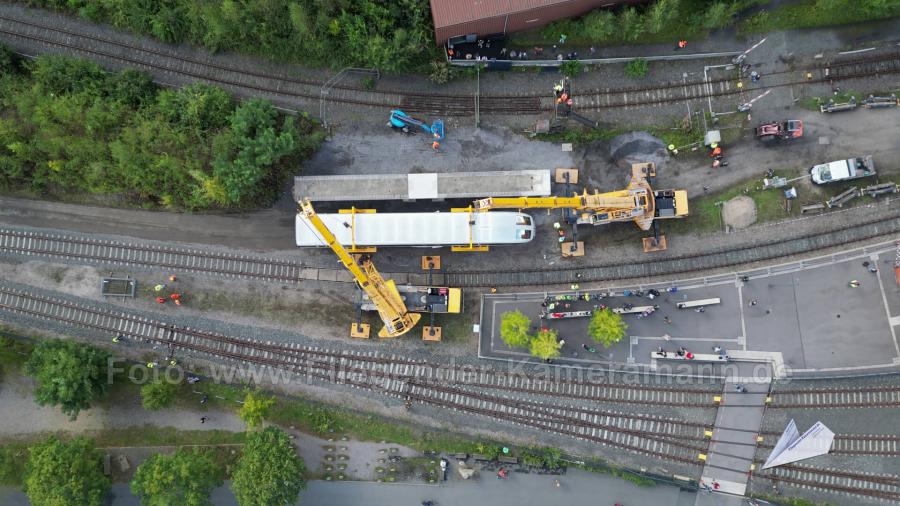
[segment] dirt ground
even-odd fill
[[[725,226],[737,229],[747,228],[756,221],[756,205],[752,198],[745,196],[739,196],[731,199],[723,204],[722,209],[722,218]]]

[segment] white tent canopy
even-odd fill
[[[800,436],[794,420],[791,420],[761,469],[765,469],[826,454],[831,450],[835,434],[820,422],[816,423]]]

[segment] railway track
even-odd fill
[[[417,378],[415,374],[408,374],[409,368],[425,377],[431,366],[404,359],[398,361],[378,354],[366,356],[294,345],[280,345],[230,337],[131,315],[122,311],[69,302],[0,286],[0,310],[84,327],[100,332],[120,335],[126,339],[149,341],[186,352],[297,372],[319,380],[373,390],[386,395],[463,412],[472,413],[600,443],[626,450],[638,452],[684,463],[696,464],[696,455],[705,443],[686,443],[680,440],[685,436],[702,434],[702,426],[680,425],[675,421],[649,415],[634,416],[623,413],[582,411],[573,413],[566,407],[477,392],[477,386],[449,386]],[[365,368],[356,364],[369,364]]]
[[[300,261],[267,257],[259,255],[239,255],[137,242],[98,239],[74,233],[53,233],[0,227],[0,254],[11,254],[27,258],[54,259],[100,265],[163,269],[282,283],[297,283],[307,280],[352,282],[351,277],[343,270],[309,266]],[[776,259],[893,234],[900,232],[900,211],[868,223],[834,229],[820,234],[811,234],[786,241],[769,241],[752,248],[737,247],[733,249],[707,253],[624,263],[555,269],[532,270],[452,271],[434,274],[433,285],[462,287],[534,286],[647,277],[669,276]],[[420,272],[391,272],[384,275],[400,284],[424,285],[428,283],[427,275]]]
[[[635,452],[691,466],[699,466],[698,453],[705,453],[709,445],[702,435],[708,424],[697,422],[684,422],[656,416],[598,410],[570,405],[563,406],[526,399],[518,399],[478,391],[488,384],[501,384],[507,376],[488,373],[455,372],[440,377],[440,382],[420,380],[416,376],[429,377],[433,365],[404,358],[372,353],[360,354],[339,350],[267,343],[230,337],[127,314],[119,310],[74,303],[0,286],[0,311],[22,314],[35,318],[50,319],[140,341],[147,340],[187,352],[208,355],[223,359],[294,371],[318,380],[372,390],[397,398],[408,398],[414,402],[479,416],[594,442],[629,452]],[[884,498],[893,498],[884,481],[889,478],[853,477],[848,485],[834,484],[833,471],[812,469],[776,478],[784,483],[812,486],[838,492]],[[443,381],[450,378],[477,382],[460,387],[445,385]],[[553,397],[565,391],[565,387],[541,389]],[[869,440],[884,439],[878,436],[861,436]],[[815,480],[808,478],[813,475],[821,477]],[[574,389],[579,382],[570,382]],[[830,481],[823,484],[821,476]],[[855,441],[848,437],[839,440]]]
[[[768,407],[774,409],[799,408],[808,409],[828,409],[866,407],[900,407],[900,387],[873,387],[875,388],[851,389],[829,389],[793,391],[777,391],[772,394],[773,401]]]
[[[152,71],[158,78],[162,75],[176,75],[217,84],[248,95],[262,94],[289,102],[321,100],[323,83],[308,79],[256,71],[183,55],[174,52],[75,31],[46,23],[0,15],[0,34],[7,38],[51,48],[63,48],[70,52],[118,64],[124,64]],[[618,89],[590,89],[579,92],[576,101],[579,110],[586,110],[653,105],[723,96],[741,93],[736,79],[718,78],[704,81],[658,84],[649,86]],[[415,93],[386,90],[370,90],[338,84],[329,88],[328,100],[335,103],[383,108],[400,107],[410,112],[457,116],[475,115],[476,98],[456,95]],[[826,82],[900,72],[900,53],[865,57],[842,62],[834,62],[809,68],[822,74],[814,79],[778,82],[758,89]],[[479,112],[487,114],[539,114],[554,108],[553,98],[540,94],[520,94],[516,95],[483,95],[479,97]],[[789,72],[768,73],[770,78]]]
[[[900,477],[893,475],[852,472],[834,469],[827,469],[795,466],[779,466],[763,472],[755,474],[754,477],[802,488],[810,488],[835,493],[859,496],[863,496],[891,501],[900,501]]]

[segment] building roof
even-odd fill
[[[436,28],[452,26],[476,20],[516,13],[553,5],[571,3],[578,0],[430,0],[431,8],[434,24]]]

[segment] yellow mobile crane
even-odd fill
[[[493,209],[525,209],[530,208],[553,209],[561,208],[578,212],[573,224],[601,225],[614,222],[633,221],[643,230],[649,230],[656,219],[680,218],[688,215],[688,199],[686,190],[668,190],[654,191],[651,187],[649,178],[655,175],[655,165],[651,163],[632,164],[632,177],[626,189],[611,192],[588,194],[586,189],[583,194],[570,197],[551,197],[485,198],[474,202],[474,208],[479,211],[487,211]]]
[[[309,200],[305,198],[301,204],[301,211],[352,275],[361,289],[366,293],[374,305],[385,326],[378,333],[378,337],[398,337],[412,329],[421,318],[420,314],[409,312],[393,280],[384,280],[367,255],[359,257],[358,262],[339,242],[317,214]],[[356,322],[351,326],[351,337],[369,338],[369,325]]]

